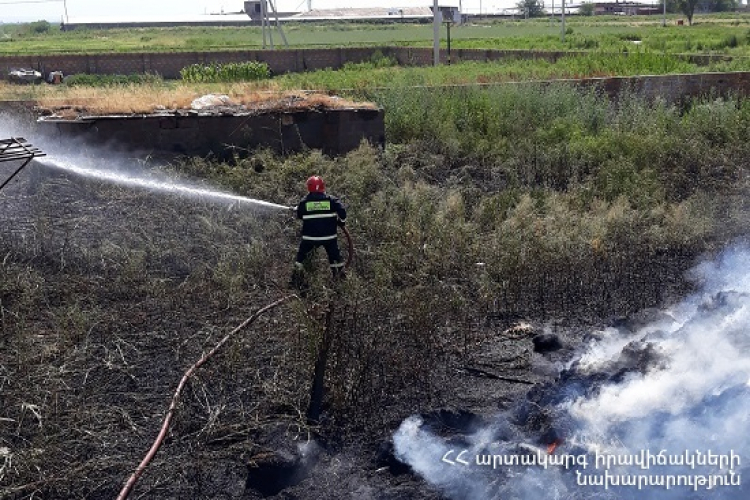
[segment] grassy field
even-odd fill
[[[467,47],[558,50],[591,49],[614,51],[634,48],[633,40],[639,40],[643,48],[655,51],[749,55],[748,36],[750,29],[750,15],[738,14],[733,16],[721,15],[695,16],[694,26],[676,26],[677,17],[670,16],[667,28],[662,27],[659,16],[623,19],[619,17],[571,17],[566,20],[567,33],[565,42],[561,41],[561,28],[559,19],[508,20],[491,22],[476,22],[451,29],[451,42],[454,47]],[[201,28],[197,27],[96,30],[60,32],[54,26],[49,32],[37,33],[23,26],[0,25],[0,54],[32,54],[66,52],[151,51],[251,49],[262,48],[261,30],[257,27],[235,28]],[[371,45],[430,45],[433,37],[431,24],[362,24],[346,23],[311,25],[312,24],[285,24],[285,32],[291,47]],[[442,37],[446,36],[445,27],[441,27]],[[281,41],[277,33],[275,40],[277,44]]]
[[[738,59],[728,62],[716,62],[704,67],[691,63],[679,57],[641,52],[628,55],[595,53],[562,57],[554,63],[542,60],[524,60],[512,59],[490,63],[467,62],[436,67],[402,67],[381,65],[377,63],[351,64],[340,70],[325,70],[312,72],[282,75],[256,85],[267,85],[271,88],[321,90],[343,92],[348,95],[368,95],[370,90],[386,87],[407,87],[497,83],[613,76],[653,75],[723,71],[750,71],[750,59]]]
[[[357,100],[376,100],[379,89],[390,88],[408,89],[426,86],[467,85],[593,77],[672,74],[750,70],[750,58],[738,58],[731,61],[718,61],[707,66],[700,66],[675,56],[642,52],[638,53],[611,55],[596,53],[563,57],[553,63],[541,60],[512,60],[490,63],[469,62],[435,67],[398,67],[394,62],[384,58],[361,64],[350,64],[340,70],[326,70],[289,74],[247,82],[225,82],[192,84],[181,81],[168,81],[153,77],[142,84],[122,84],[80,85],[76,84],[21,86],[0,82],[0,100],[33,100],[46,107],[73,106],[84,107],[92,112],[110,113],[117,112],[149,113],[159,106],[170,108],[188,107],[192,100],[208,93],[228,94],[236,102],[248,103],[284,95],[290,92],[307,91],[333,94]],[[88,83],[95,83],[97,78],[90,78]]]

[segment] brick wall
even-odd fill
[[[652,99],[661,98],[666,102],[681,105],[691,98],[709,94],[725,96],[736,95],[745,97],[750,95],[750,72],[735,72],[733,73],[712,73],[673,75],[608,78],[594,78],[577,81],[575,83],[588,86],[597,86],[601,88],[611,96],[616,96],[627,90],[640,94]]]

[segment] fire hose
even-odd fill
[[[354,256],[355,252],[355,249],[352,238],[346,226],[341,226],[342,231],[347,241],[347,246],[348,250],[347,257],[344,268],[346,270],[348,270],[353,261]]]
[[[160,448],[165,438],[180,399],[181,393],[190,377],[203,365],[234,335],[254,322],[259,316],[293,298],[299,298],[295,295],[289,295],[260,309],[229,333],[216,344],[213,349],[203,356],[184,373],[173,395],[171,402],[159,433],[151,447],[139,465],[124,486],[116,500],[126,500],[136,483]],[[347,258],[343,269],[348,269],[354,260],[355,249],[351,235],[346,226],[340,226],[347,242]]]
[[[180,399],[181,393],[190,377],[204,364],[235,334],[251,324],[264,313],[284,303],[293,298],[297,298],[297,295],[288,295],[260,309],[229,333],[216,344],[214,348],[203,356],[185,372],[174,393],[168,410],[163,422],[161,429],[156,439],[144,458],[122,489],[116,500],[123,500],[127,499],[133,487],[146,468],[158,451],[166,435]]]

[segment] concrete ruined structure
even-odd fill
[[[220,96],[205,96],[193,102],[193,109],[158,110],[150,114],[102,115],[73,112],[69,109],[49,110],[37,121],[41,131],[67,139],[78,138],[89,144],[159,155],[214,156],[225,159],[238,155],[243,156],[254,149],[266,148],[285,154],[314,149],[331,156],[342,155],[357,148],[364,141],[381,148],[385,143],[384,111],[369,103],[349,103],[335,98],[326,98],[327,102],[307,102],[304,96],[288,96],[272,103],[259,103],[257,107],[250,105],[235,105]]]

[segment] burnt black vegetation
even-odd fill
[[[707,98],[679,108],[629,95],[614,103],[592,91],[555,87],[387,91],[371,97],[386,109],[388,145],[383,151],[365,144],[345,157],[329,158],[313,150],[284,158],[263,150],[231,162],[189,157],[151,168],[207,183],[238,194],[292,206],[302,194],[305,178],[318,173],[347,204],[357,256],[345,282],[331,283],[321,254],[310,294],[266,314],[225,346],[188,384],[163,447],[136,486],[131,498],[440,498],[395,462],[387,449],[389,437],[404,418],[420,412],[438,427],[469,426],[477,414],[491,414],[547,376],[530,369],[535,336],[543,323],[575,344],[587,329],[681,298],[694,286],[683,275],[697,260],[747,233],[750,104],[745,100]],[[139,191],[36,167],[0,194],[0,499],[113,499],[154,440],[181,374],[230,330],[261,307],[290,293],[287,283],[298,238],[298,224],[287,212]],[[317,423],[306,419],[316,362],[323,340],[329,343],[324,396]]]

